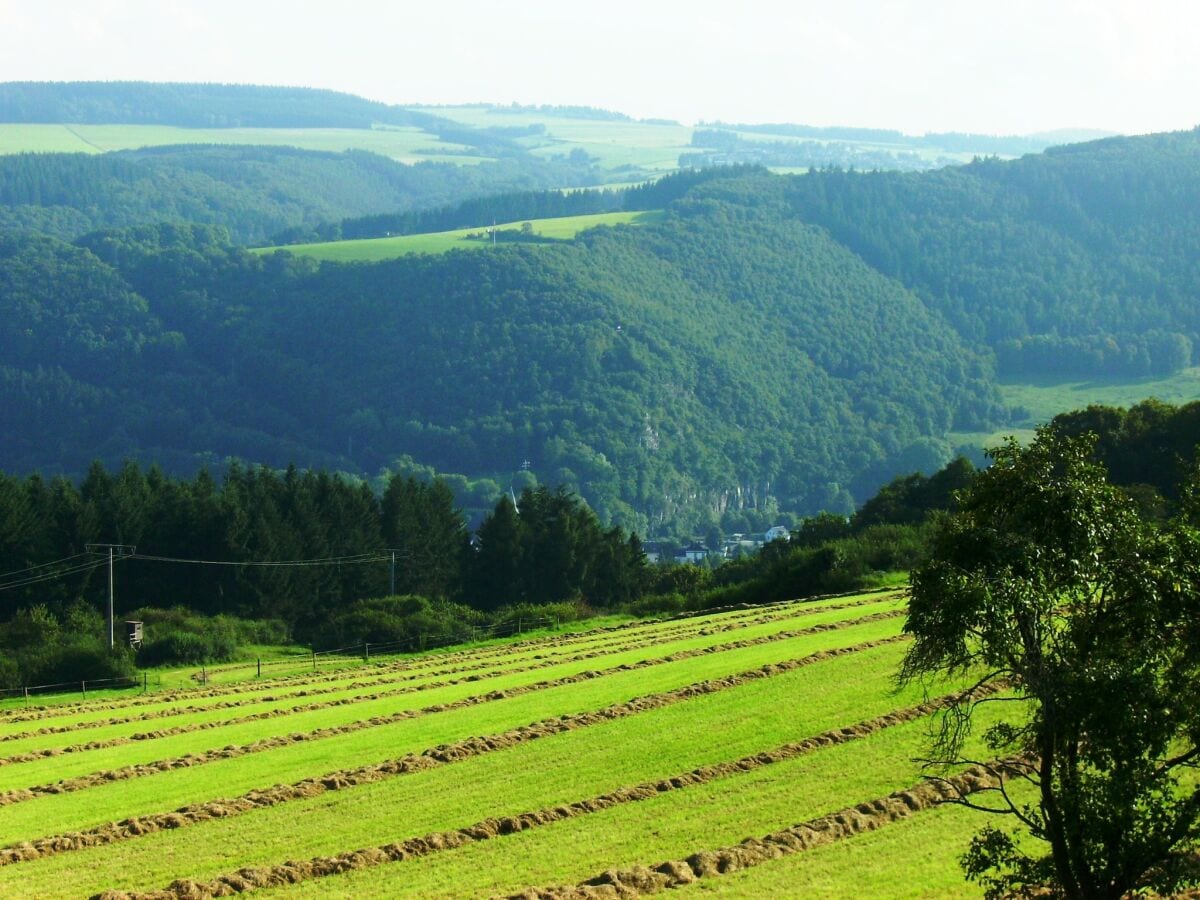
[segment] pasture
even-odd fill
[[[983,447],[997,446],[1009,434],[1024,444],[1032,440],[1035,428],[1048,422],[1059,413],[1083,409],[1094,404],[1128,408],[1148,398],[1153,398],[1175,405],[1182,405],[1200,400],[1200,367],[1190,367],[1166,377],[1118,378],[1107,379],[1019,381],[1012,379],[999,382],[999,390],[1005,404],[1025,410],[1025,417],[1008,427],[988,432],[954,432],[947,437],[955,445],[966,443]]]
[[[382,127],[370,129],[316,128],[192,128],[150,125],[6,124],[0,124],[0,154],[27,152],[66,152],[99,153],[159,146],[196,144],[289,146],[307,150],[337,152],[348,150],[366,150],[404,162],[437,161],[468,165],[480,162],[485,158],[469,154],[465,146],[441,141],[437,136],[415,127]]]
[[[376,238],[258,248],[252,251],[260,254],[282,250],[316,259],[340,262],[375,262],[417,253],[438,254],[454,250],[473,250],[490,249],[493,243],[487,236],[491,225],[449,231]],[[620,212],[530,220],[533,236],[557,240],[568,240],[585,229],[604,226],[646,224],[662,219],[662,211]],[[520,233],[523,222],[509,222],[495,225],[498,232]]]
[[[956,859],[980,819],[958,807],[945,806],[917,763],[944,701],[968,681],[894,688],[893,675],[906,647],[901,593],[877,592],[653,622],[632,622],[359,664],[322,662],[317,669],[193,688],[0,711],[0,896],[197,897],[249,893],[267,896],[567,896],[600,885],[620,886],[627,896],[670,888],[760,896],[788,894],[977,895],[958,873]],[[989,786],[978,772],[958,781],[966,791]]]

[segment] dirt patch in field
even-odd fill
[[[400,842],[271,866],[249,867],[205,881],[179,879],[160,891],[140,892],[107,892],[93,896],[107,900],[170,900],[177,898],[207,898],[290,884],[417,857],[585,815],[752,771],[821,749],[868,737],[885,729],[927,716],[950,704],[991,695],[1002,689],[994,684],[970,694],[955,693],[914,706],[735,760],[701,767],[669,777],[625,787],[589,799],[505,817],[489,818],[457,830],[438,832]],[[630,870],[638,880],[646,876],[641,868]],[[683,878],[690,869],[685,865],[677,871]]]
[[[473,696],[449,703],[398,712],[337,726],[261,740],[248,744],[94,773],[45,785],[0,792],[0,807],[29,800],[41,795],[79,790],[110,782],[276,748],[304,740],[316,740],[425,715],[457,709],[626,671],[679,661],[697,656],[729,651],[847,627],[847,622],[834,622],[702,648],[698,648],[596,671],[590,671]],[[281,718],[303,712],[376,700],[398,695],[470,682],[471,677],[458,680],[435,682],[363,695],[272,710],[229,719],[171,727],[129,736],[14,755],[0,759],[0,766],[46,759],[65,754],[123,746],[136,742],[216,729],[237,724]],[[898,617],[903,611],[886,611],[849,621],[853,624]],[[515,669],[511,674],[564,664],[567,660],[557,659]],[[591,655],[583,653],[575,661],[587,660]],[[609,655],[608,651],[596,651],[595,656]]]
[[[293,783],[250,792],[239,797],[191,805],[172,812],[139,816],[85,831],[46,837],[0,849],[0,865],[18,863],[69,851],[116,842],[168,828],[177,828],[218,817],[222,818],[265,807],[424,770],[545,737],[627,717],[761,679],[768,678],[831,659],[849,655],[906,639],[903,634],[819,652],[798,658],[770,664],[740,673],[703,681],[588,712],[555,717],[492,736],[475,737],[409,754],[387,762],[338,771]]]

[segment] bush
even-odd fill
[[[687,598],[678,593],[671,593],[646,596],[626,606],[626,610],[629,614],[639,617],[647,617],[677,614],[687,609]]]
[[[168,609],[145,608],[135,611],[130,617],[144,622],[144,643],[138,654],[138,662],[144,666],[169,665],[189,665],[228,661],[237,658],[244,631],[255,632],[254,623],[245,622],[229,616],[206,617],[181,607]]]
[[[430,600],[417,594],[357,600],[345,610],[336,614],[312,635],[311,640],[316,647],[353,647],[363,643],[408,645],[412,647],[437,646],[469,639],[472,626],[485,623],[485,616],[472,608],[444,600]]]
[[[555,620],[559,623],[574,621],[594,615],[594,611],[582,600],[569,600],[543,604],[520,603],[501,608],[493,613],[490,624],[500,633],[528,629],[532,623],[548,619]]]

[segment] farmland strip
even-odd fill
[[[841,629],[846,623],[834,622],[737,641],[688,650],[599,670],[589,670],[571,675],[465,697],[459,700],[416,709],[410,709],[345,724],[261,739],[248,744],[226,747],[93,773],[46,784],[0,792],[0,807],[34,799],[39,796],[77,791],[98,785],[265,751],[305,741],[317,740],[396,723],[421,716],[465,708],[556,687],[583,682],[615,673],[636,670],[711,654],[761,645]],[[853,621],[857,624],[902,616],[902,611],[876,613]],[[213,722],[178,727],[179,733],[223,727],[225,723]],[[277,711],[269,711],[246,719],[273,718]],[[126,745],[133,742],[125,738],[116,738],[112,746]],[[281,715],[291,715],[285,711],[279,711]]]
[[[217,896],[291,884],[391,862],[399,862],[609,809],[618,805],[649,799],[666,793],[749,772],[813,752],[873,735],[884,729],[923,718],[947,706],[969,698],[978,699],[1002,690],[998,684],[968,694],[957,692],[901,710],[897,710],[854,725],[833,729],[797,742],[793,742],[732,761],[703,766],[687,772],[626,787],[577,802],[499,818],[489,818],[457,830],[442,831],[389,844],[270,866],[243,868],[203,882],[180,878],[160,891],[141,892],[107,891],[93,896],[93,900],[176,900],[182,898]]]
[[[696,853],[682,860],[667,860],[651,867],[641,866],[610,870],[578,884],[530,888],[510,896],[507,900],[579,900],[583,898],[635,897],[689,884],[699,879],[726,874],[876,829],[946,802],[984,790],[994,789],[1021,771],[1026,764],[1017,756],[985,765],[975,765],[950,778],[922,782],[880,798],[837,811],[758,838],[749,838],[734,846]],[[173,893],[158,896],[178,897]]]
[[[175,726],[137,734],[61,747],[53,747],[0,758],[0,766],[42,760],[67,754],[104,749],[183,734],[284,717],[295,714],[480,681],[478,674],[461,678],[413,685],[367,694],[297,705],[225,719]],[[722,644],[688,650],[601,670],[489,693],[485,699],[498,699],[573,682],[565,679],[584,680],[634,668],[642,668],[707,654],[769,643],[899,616],[901,611],[878,613],[852,620],[829,623]],[[558,658],[508,670],[496,670],[491,677],[519,674],[610,655],[610,651],[602,650],[569,658]],[[404,710],[381,722],[378,717],[367,720],[360,727],[376,724],[386,724],[418,715],[458,708],[484,701],[475,698],[465,698],[450,704],[436,705],[423,710]],[[322,737],[346,732],[334,728],[305,733]],[[161,711],[170,715],[142,714],[147,718],[167,718],[183,714],[176,711]],[[247,701],[227,703],[203,708],[207,710],[244,705]],[[340,692],[351,688],[314,689],[309,694]],[[4,799],[13,792],[0,793],[0,807],[16,801]],[[272,746],[295,742],[295,735]],[[255,741],[256,749],[271,749]],[[75,781],[57,782],[55,787]],[[650,641],[640,645],[655,644],[660,642]],[[159,766],[159,762],[144,765]],[[103,780],[115,780],[106,775]],[[635,646],[626,649],[641,649]]]
[[[32,710],[26,713],[10,715],[3,725],[62,717],[78,713],[169,703],[175,700],[194,700],[233,694],[250,694],[285,691],[291,688],[304,688],[308,685],[341,681],[346,678],[346,670],[333,673],[289,676],[258,685],[229,685],[200,690],[190,690],[182,694],[167,693],[102,703],[79,703]],[[607,647],[618,645],[622,649],[632,649],[662,642],[664,637],[693,632],[697,635],[730,631],[761,624],[883,602],[878,598],[872,597],[845,604],[825,605],[819,608],[709,624],[696,631],[693,621],[665,631],[659,630],[636,643],[622,645],[619,638],[596,646]],[[410,680],[487,669],[496,665],[494,661],[453,667],[395,677],[395,673],[417,668],[432,668],[428,657],[417,666],[412,659],[377,667],[372,674],[378,676],[325,688],[309,688],[295,692],[297,697],[352,689],[401,680]],[[245,699],[200,706],[191,705],[181,708],[58,726],[46,726],[33,730],[0,736],[0,742],[56,733],[73,733],[81,729],[163,718],[210,709],[232,708],[275,699],[249,697]],[[453,661],[451,655],[436,658],[436,664],[444,666]],[[457,655],[465,660],[478,659],[475,655],[465,652]],[[503,655],[509,655],[516,645],[506,645]],[[531,648],[539,645],[535,642],[527,642]],[[556,643],[546,643],[549,647],[560,646]]]
[[[821,662],[906,640],[907,635],[896,635],[854,645],[820,651],[804,656],[642,697],[589,712],[554,717],[502,733],[468,739],[406,755],[390,761],[327,773],[286,785],[251,791],[237,798],[215,800],[184,807],[176,811],[132,818],[84,831],[45,837],[0,850],[0,865],[18,863],[73,850],[113,843],[169,828],[177,828],[214,818],[223,818],[324,793],[417,772],[568,731],[625,718],[760,679],[769,678]]]

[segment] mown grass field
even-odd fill
[[[1010,380],[999,383],[1000,394],[1007,405],[1022,408],[1027,414],[1012,426],[989,432],[957,432],[947,436],[955,444],[969,443],[981,446],[995,446],[1011,434],[1024,444],[1032,439],[1036,427],[1047,422],[1060,413],[1083,409],[1092,404],[1129,407],[1151,397],[1177,406],[1200,399],[1200,367],[1190,367],[1164,378],[1155,377],[1031,382]]]
[[[330,663],[311,671],[185,689],[0,711],[0,896],[69,897],[168,891],[158,897],[220,895],[413,896],[566,895],[577,886],[613,878],[639,894],[670,886],[744,896],[973,896],[954,863],[979,820],[975,814],[921,800],[920,787],[903,802],[888,795],[922,784],[921,756],[942,700],[967,682],[895,688],[893,675],[906,647],[903,597],[895,591],[739,610],[657,623],[632,622],[350,666]],[[809,846],[755,860],[741,853],[742,840],[800,828],[822,836]]]
[[[415,127],[393,127],[369,129],[314,128],[187,128],[168,126],[116,125],[15,124],[3,122],[0,126],[0,154],[27,152],[59,152],[100,153],[156,146],[188,144],[222,144],[288,146],[309,150],[338,152],[352,149],[365,150],[406,162],[429,160],[473,165],[485,158],[469,154],[465,146],[441,141],[437,136]]]
[[[281,250],[321,260],[344,262],[380,261],[418,253],[438,254],[457,249],[474,250],[491,249],[492,243],[486,236],[490,224],[450,231],[370,239],[351,240],[261,248],[252,251],[260,254]],[[633,225],[650,223],[661,218],[661,211],[619,212],[590,215],[530,220],[535,235],[546,238],[566,240],[589,228],[627,224]],[[497,231],[520,233],[522,222],[497,223]]]

